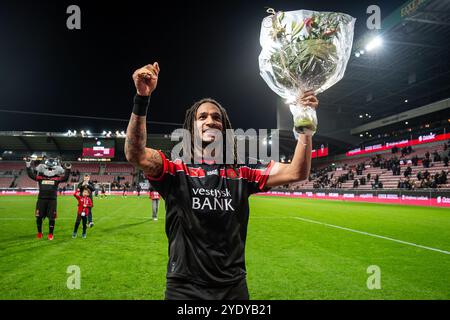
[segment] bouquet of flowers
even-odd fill
[[[261,75],[272,90],[287,101],[293,115],[295,132],[303,132],[314,134],[317,129],[317,118],[315,110],[307,106],[303,106],[298,103],[299,98],[305,91],[313,90],[315,94],[319,94],[339,81],[343,77],[351,52],[355,19],[347,14],[331,12],[319,12],[304,10],[285,12],[269,9],[268,11],[271,15],[263,19],[260,37],[260,42],[262,49],[259,59],[259,63]]]

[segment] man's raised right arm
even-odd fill
[[[146,117],[151,93],[153,92],[156,87],[159,73],[159,65],[155,62],[135,71],[133,75],[133,80],[136,86],[137,94],[134,99],[134,104],[133,109],[127,129],[125,144],[125,154],[128,161],[132,164],[142,169],[147,176],[154,177],[159,177],[163,169],[163,161],[158,151],[150,148],[146,147],[147,138],[146,123]]]

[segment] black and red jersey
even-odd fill
[[[268,190],[265,186],[270,171],[274,163],[262,164],[227,166],[223,164],[186,164],[180,160],[170,161],[160,152],[164,165],[162,175],[157,178],[148,177],[151,181],[152,186],[159,192],[165,201],[166,211],[166,232],[169,244],[169,258],[167,274],[167,278],[180,278],[201,284],[224,284],[237,282],[246,276],[245,259],[245,246],[249,213],[249,203],[248,199],[251,194]]]
[[[59,183],[68,181],[70,174],[70,169],[65,169],[65,173],[64,176],[56,176],[50,177],[43,175],[36,174],[33,168],[27,166],[27,173],[30,178],[38,182],[39,190],[38,199],[53,200],[57,198],[57,194],[58,188]]]

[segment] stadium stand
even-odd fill
[[[105,173],[128,173],[130,174],[134,172],[134,168],[132,165],[126,164],[106,164]]]
[[[72,163],[72,171],[78,171],[82,173],[87,173],[94,174],[99,173],[100,169],[100,164],[96,163],[88,163],[90,164],[82,163],[78,163],[74,162],[76,163]]]
[[[131,185],[135,184],[134,167],[128,164],[120,163],[106,165],[97,163],[87,163],[72,162],[72,172],[68,183],[61,183],[60,188],[72,189],[75,184],[82,180],[82,176],[86,173],[91,174],[91,180],[98,183],[113,183],[115,188],[120,188],[119,184],[123,185],[125,182]],[[0,162],[0,188],[10,188],[12,187],[20,189],[37,188],[36,182],[29,178],[26,171],[24,162],[15,162],[9,161],[7,162]]]
[[[21,170],[25,168],[23,164],[24,163],[12,162],[0,162],[0,174],[18,174]]]
[[[0,188],[7,188],[11,187],[12,182],[13,184],[14,178],[0,177]]]
[[[425,145],[413,150],[408,154],[403,154],[400,149],[396,153],[388,152],[374,156],[337,161],[334,165],[327,164],[323,164],[312,169],[309,180],[288,186],[291,189],[335,188],[369,190],[370,189],[395,189],[399,188],[412,189],[431,188],[450,189],[450,184],[447,177],[449,171],[448,162],[449,151],[446,142],[439,145]],[[405,172],[409,166],[410,174],[405,177]],[[401,185],[403,184],[407,181],[407,185]]]
[[[25,171],[21,176],[20,175],[16,181],[16,187],[20,189],[33,188],[37,188],[37,184],[35,180],[30,179],[26,173]]]

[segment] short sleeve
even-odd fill
[[[270,162],[266,163],[248,164],[239,168],[240,172],[240,177],[246,181],[248,185],[248,190],[250,194],[261,192],[267,192],[271,188],[267,188],[266,185],[270,172],[273,167],[275,162],[272,159]]]
[[[162,151],[158,150],[158,152],[161,156],[163,165],[163,169],[159,177],[155,177],[147,176],[146,177],[150,182],[151,186],[160,193],[160,194],[164,199],[169,194],[171,187],[175,178],[175,171],[174,163],[167,158]]]

